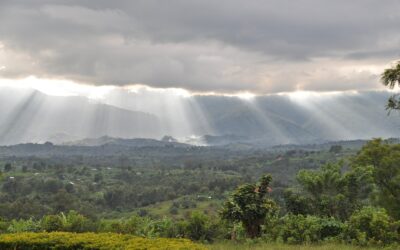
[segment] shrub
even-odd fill
[[[84,216],[72,210],[65,216],[63,213],[61,214],[63,221],[63,231],[74,232],[80,233],[81,232],[85,232],[94,231],[95,229],[94,223]]]
[[[57,215],[46,215],[48,216],[44,216],[41,223],[41,226],[43,230],[48,232],[59,231],[63,231],[63,221],[61,217]]]
[[[5,221],[3,221],[0,217],[0,234],[3,233],[5,233],[7,230],[9,226],[9,223]]]
[[[82,249],[91,250],[104,250],[109,249],[130,250],[157,249],[206,250],[204,246],[190,242],[189,240],[181,239],[163,239],[165,238],[150,239],[126,235],[111,233],[96,234],[94,233],[76,233],[55,232],[51,233],[31,233],[9,234],[0,235],[0,249],[9,249],[32,250],[36,249],[47,250],[53,249],[74,250]]]
[[[31,232],[37,232],[41,231],[41,227],[40,222],[34,221],[32,218],[28,220],[12,220],[8,228],[7,227],[7,232],[12,233]]]
[[[333,238],[338,237],[341,233],[343,229],[344,225],[339,221],[333,218],[322,218],[314,216],[295,215],[289,214],[277,220],[275,224],[275,228],[266,228],[267,239],[281,241],[292,244],[314,243],[319,242],[325,240],[329,238]]]
[[[385,245],[393,243],[399,242],[400,239],[399,234],[400,227],[399,222],[395,222],[387,213],[385,209],[381,208],[365,207],[353,213],[346,225],[343,237],[347,242],[355,243],[361,245]]]
[[[153,221],[148,217],[141,217],[137,215],[132,215],[129,219],[122,223],[122,232],[140,236],[147,236],[152,237],[156,236],[154,233],[153,226],[152,228]]]
[[[210,218],[205,215],[197,212],[193,212],[187,221],[186,224],[185,232],[185,236],[193,240],[210,241],[212,240],[214,233],[214,228],[209,219]]]
[[[154,230],[157,234],[157,237],[174,238],[181,237],[184,235],[179,234],[179,232],[178,228],[176,224],[172,219],[168,218],[163,218],[163,219],[155,221],[153,224]]]

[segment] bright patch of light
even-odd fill
[[[305,91],[296,91],[294,92],[286,94],[288,95],[290,99],[298,101],[304,101],[314,96],[314,97],[318,95],[317,94],[313,92]]]
[[[184,89],[178,88],[155,88],[139,84],[130,86],[125,87],[121,87],[127,90],[132,93],[150,92],[162,94],[166,94],[166,95],[182,97],[187,98],[192,96],[192,94],[188,91]]]
[[[257,95],[250,92],[246,92],[232,93],[228,93],[210,92],[196,92],[191,94],[191,95],[202,96],[218,96],[231,97],[238,98],[242,100],[249,101],[253,101],[257,96]]]
[[[237,96],[237,97],[243,100],[250,101],[255,100],[253,99],[257,96],[256,95],[248,92],[245,92],[241,93],[234,95]]]
[[[31,88],[39,91],[45,94],[53,96],[86,96],[92,99],[100,99],[104,97],[110,91],[116,87],[112,86],[96,86],[74,83],[76,82],[66,80],[44,79],[38,78],[34,76],[30,76],[23,79],[0,79],[0,85],[3,86],[25,88]]]
[[[312,99],[314,100],[320,98],[327,98],[336,96],[344,93],[349,94],[356,94],[359,92],[355,91],[344,91],[342,92],[338,91],[324,92],[304,91],[295,91],[293,92],[281,93],[277,95],[285,95],[289,97],[292,101],[301,102],[307,102],[307,101]]]

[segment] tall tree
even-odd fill
[[[400,61],[399,61],[392,67],[387,69],[383,72],[381,76],[381,80],[383,84],[391,89],[392,89],[397,86],[400,86]],[[387,104],[387,109],[390,110],[400,110],[400,101],[399,94],[395,94],[390,97]]]
[[[377,199],[378,204],[385,208],[395,219],[400,219],[400,144],[390,145],[385,143],[380,139],[376,139],[366,144],[358,154],[354,160],[353,166],[354,165],[361,169],[367,169],[372,167],[374,181],[378,188],[379,193]]]
[[[248,237],[253,238],[261,236],[261,226],[265,221],[267,215],[272,214],[277,210],[276,202],[269,198],[269,193],[271,189],[269,187],[272,178],[269,174],[263,176],[257,184],[246,184],[238,187],[225,204],[222,213],[222,218],[232,222],[241,222],[246,232]]]
[[[353,212],[361,206],[363,202],[368,196],[369,192],[368,188],[370,172],[363,169],[364,173],[356,169],[349,172],[344,172],[342,163],[337,164],[328,164],[323,166],[317,170],[300,170],[297,176],[297,180],[300,184],[300,188],[296,190],[287,190],[285,193],[285,201],[287,210],[295,214],[308,214],[317,215],[325,217],[334,217],[345,221]]]

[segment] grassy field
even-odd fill
[[[239,243],[231,242],[225,242],[221,243],[217,243],[207,246],[211,250],[367,250],[390,249],[400,249],[395,247],[387,248],[360,247],[348,245],[329,244],[323,245],[295,245],[273,244],[268,244],[264,243],[254,244]]]

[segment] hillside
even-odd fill
[[[143,102],[135,93],[120,93],[122,102],[111,99],[107,101],[99,100],[94,101],[84,97],[49,96],[37,91],[8,88],[3,87],[0,92],[0,145],[6,145],[30,142],[36,143],[50,141],[57,144],[92,146],[110,143],[117,144],[154,143],[149,140],[135,141],[125,140],[132,138],[147,138],[158,139],[168,134],[182,142],[198,145],[224,145],[237,142],[263,146],[270,146],[292,144],[311,144],[342,140],[400,137],[400,120],[394,115],[388,116],[384,104],[389,96],[389,92],[365,92],[315,95],[311,93],[299,94],[286,94],[259,96],[249,99],[225,96],[193,96],[185,98],[169,97],[165,102],[178,103],[172,108],[159,103],[153,104],[151,109],[147,109],[145,103],[139,105],[138,102]],[[119,138],[117,142],[114,138]]]
[[[120,108],[91,101],[89,99],[80,97],[61,97],[49,96],[37,91],[6,89],[2,88],[0,92],[0,145],[7,145],[25,142],[44,142],[50,140],[57,142],[73,140],[77,138],[98,137],[106,135],[128,138],[133,137],[152,137],[158,133],[160,126],[158,118],[150,114]]]

